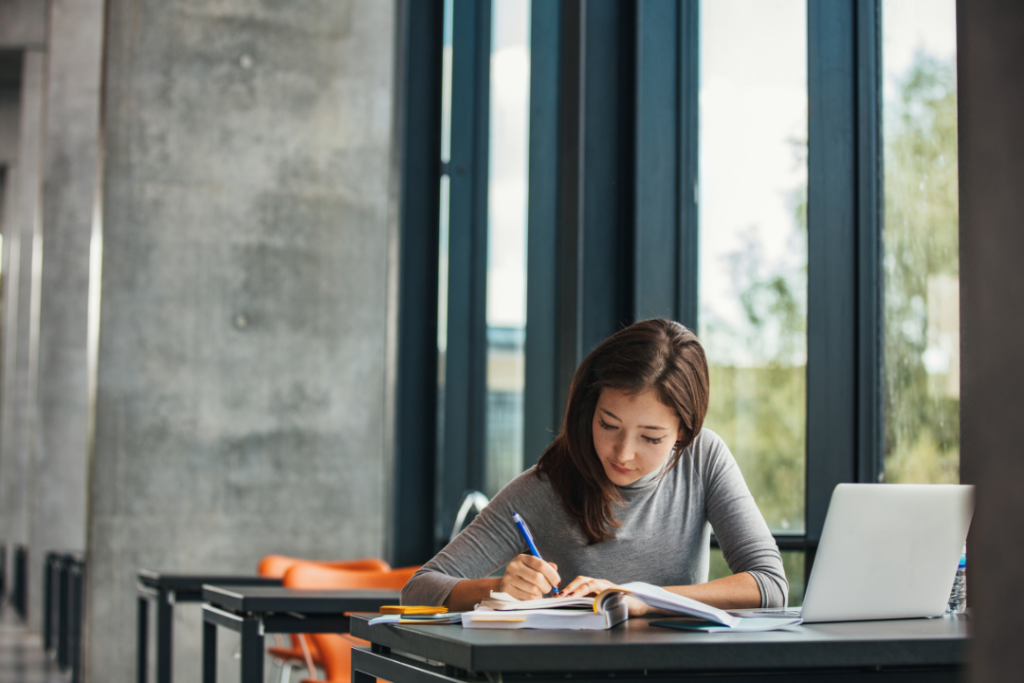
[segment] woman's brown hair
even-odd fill
[[[592,427],[595,410],[602,391],[608,388],[634,395],[653,389],[663,404],[673,409],[680,418],[681,439],[676,442],[666,470],[676,466],[683,452],[693,441],[701,430],[708,406],[709,390],[708,368],[704,352],[695,335],[681,324],[665,319],[651,319],[634,323],[611,336],[590,353],[577,369],[573,379],[561,432],[540,458],[536,472],[551,482],[552,487],[562,500],[566,512],[577,521],[591,543],[598,543],[615,537],[610,531],[619,524],[613,513],[613,504],[622,500],[618,490],[605,473],[594,446]]]

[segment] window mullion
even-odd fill
[[[450,181],[447,324],[443,393],[444,399],[443,435],[438,474],[437,516],[435,531],[439,545],[446,541],[465,490],[482,488],[485,450],[486,398],[486,325],[487,215],[491,1],[453,0],[452,47],[451,157],[448,163]]]
[[[833,489],[838,483],[855,481],[858,431],[857,310],[858,182],[857,163],[856,10],[854,2],[808,1],[808,327],[806,506],[807,539],[819,540]]]

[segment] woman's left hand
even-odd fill
[[[582,576],[578,576],[559,592],[559,597],[581,597],[595,595],[609,588],[613,588],[617,585],[606,580]],[[631,618],[646,615],[650,609],[648,605],[626,594],[625,598]]]

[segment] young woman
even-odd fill
[[[561,433],[543,454],[537,464],[505,486],[475,520],[452,542],[413,576],[402,592],[402,604],[443,605],[454,611],[468,610],[494,590],[522,599],[538,598],[560,585],[562,595],[591,595],[611,585],[637,580],[659,585],[671,591],[722,608],[786,606],[788,589],[780,554],[727,446],[716,434],[702,427],[709,400],[708,370],[704,352],[694,334],[680,324],[660,318],[634,323],[606,340],[583,361],[574,377]],[[709,535],[713,527],[733,575],[708,583]],[[530,555],[511,518],[517,511],[528,524],[544,562]],[[650,611],[645,604],[630,600],[630,614],[637,617]],[[485,578],[505,565],[502,577]]]

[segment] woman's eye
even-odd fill
[[[601,418],[599,418],[599,423],[601,427],[605,429],[610,430],[616,429],[617,428],[607,423]]]
[[[653,438],[645,436],[643,438],[649,443],[656,445],[661,443],[665,437]]]

